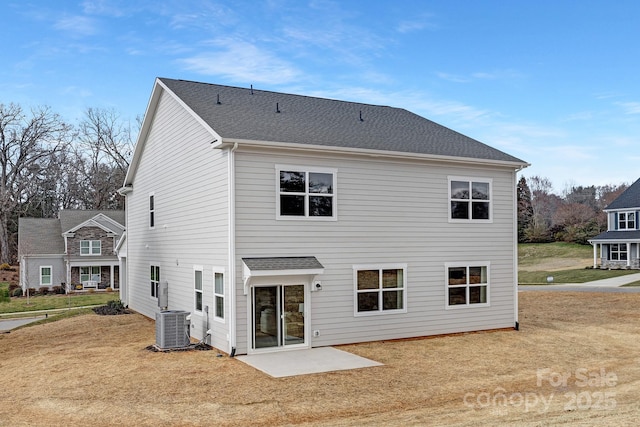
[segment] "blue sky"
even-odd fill
[[[46,104],[74,124],[88,107],[116,109],[125,120],[144,113],[156,76],[263,89],[399,107],[407,109],[532,163],[522,174],[550,178],[558,194],[569,185],[597,185],[631,183],[640,177],[640,25],[640,2],[635,0],[598,1],[586,0],[386,0],[199,0],[140,0],[4,0],[0,6],[0,33],[2,41],[2,65],[0,69],[0,103],[17,103],[26,108]]]

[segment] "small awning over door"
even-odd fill
[[[268,257],[242,258],[243,264],[243,271],[244,293],[248,294],[248,287],[252,277],[277,276],[310,275],[312,276],[319,275],[324,273],[324,266],[313,256],[307,256],[305,257]]]

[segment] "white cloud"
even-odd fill
[[[617,105],[623,108],[624,112],[624,114],[631,115],[640,114],[640,102],[618,102],[614,104]]]
[[[91,18],[84,16],[75,15],[73,16],[66,16],[58,20],[54,25],[55,29],[67,32],[79,36],[89,36],[97,33],[97,23]]]
[[[251,82],[273,84],[284,84],[294,81],[301,73],[289,63],[274,56],[253,44],[243,41],[231,39],[219,39],[209,42],[213,47],[212,51],[199,54],[179,60],[187,70],[207,75],[220,75],[231,80],[244,83]]]

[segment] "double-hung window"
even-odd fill
[[[491,201],[492,187],[492,179],[477,178],[449,177],[449,219],[451,222],[466,221],[479,221],[490,222],[492,219],[492,205]]]
[[[158,298],[159,294],[160,271],[160,266],[151,265],[150,270],[150,293],[152,298]]]
[[[391,265],[368,265],[354,266],[355,298],[354,311],[356,315],[381,314],[406,312],[406,264],[393,264]]]
[[[89,281],[93,281],[100,282],[101,280],[100,266],[81,266],[80,269],[80,281],[83,283]]]
[[[224,320],[224,273],[219,271],[214,271],[214,318],[220,320]]]
[[[80,255],[86,256],[95,255],[101,255],[101,240],[80,240]]]
[[[194,270],[194,308],[196,312],[203,312],[203,272],[202,267],[195,267]]]
[[[447,298],[447,307],[486,305],[489,303],[489,263],[475,263],[466,265],[456,264],[446,264],[446,270],[447,280],[446,284]]]
[[[636,230],[636,223],[635,212],[618,212],[618,230]]]
[[[617,244],[610,244],[610,259],[620,261],[626,261],[628,256],[627,247],[627,243],[621,243]]]
[[[301,218],[314,219],[336,219],[336,170],[321,168],[309,168],[290,166],[276,166],[277,174],[277,219],[297,219]]]
[[[52,267],[50,266],[41,266],[40,269],[40,286],[51,286],[52,282]]]

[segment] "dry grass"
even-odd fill
[[[118,425],[157,426],[332,425],[358,426],[365,425],[638,425],[640,421],[640,342],[637,338],[640,325],[640,294],[609,294],[526,292],[520,294],[521,330],[471,334],[407,341],[381,342],[340,347],[347,351],[385,363],[382,367],[275,379],[229,357],[218,357],[215,351],[155,353],[143,349],[155,341],[153,322],[139,315],[109,316],[87,315],[23,329],[0,336],[0,426],[103,426]],[[617,376],[616,386],[581,386],[574,375],[579,368],[594,375],[602,369]],[[546,381],[538,387],[536,370],[547,368],[553,373],[571,372],[567,386],[553,387]],[[614,409],[596,409],[599,393],[613,393],[600,407],[616,405]],[[480,393],[496,398],[496,405],[477,405]],[[572,392],[583,399],[570,411]],[[534,397],[552,401],[547,409],[540,401],[532,407]],[[520,405],[520,396],[529,399],[530,407]],[[511,400],[500,400],[501,392]]]

